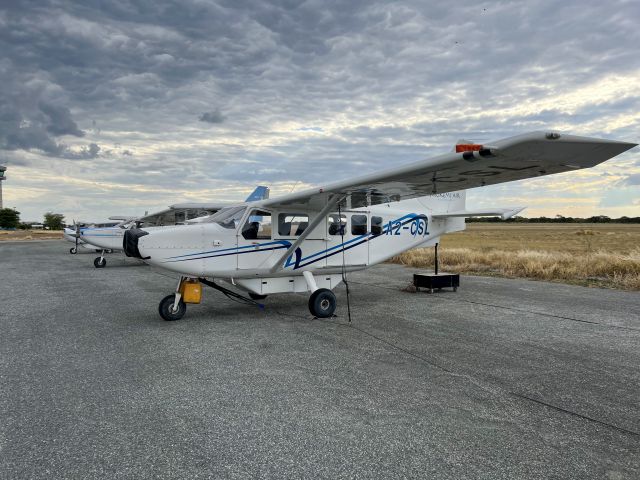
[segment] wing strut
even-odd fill
[[[274,273],[283,268],[283,264],[286,260],[307,237],[336,205],[346,197],[346,195],[336,195],[329,197],[328,202],[325,206],[309,224],[302,234],[297,239],[277,261],[270,270],[270,273]]]

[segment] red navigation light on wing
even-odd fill
[[[478,151],[482,149],[484,145],[476,144],[456,144],[455,149],[456,153],[468,152],[469,151]]]

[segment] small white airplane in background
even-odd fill
[[[444,233],[464,230],[464,217],[497,215],[508,218],[523,208],[466,209],[464,189],[473,188],[592,167],[636,146],[629,143],[553,133],[533,132],[484,145],[464,144],[456,146],[455,152],[383,171],[272,199],[245,203],[223,209],[200,224],[177,227],[130,229],[123,235],[126,254],[181,275],[176,291],[161,300],[158,313],[166,320],[178,320],[184,316],[187,303],[201,303],[201,283],[213,287],[227,294],[249,300],[215,283],[215,279],[223,280],[245,290],[254,301],[273,293],[310,291],[309,310],[315,317],[331,317],[336,309],[336,298],[332,291],[343,279],[344,272],[359,270],[384,261],[408,249],[435,244]]]
[[[102,223],[84,222],[82,221],[78,222],[74,222],[73,227],[65,227],[63,230],[63,238],[69,242],[73,243],[75,247],[71,247],[69,251],[70,254],[77,254],[80,248],[89,252],[96,252],[101,250],[79,238],[81,231],[88,228],[108,228],[116,226],[126,218],[124,217],[110,217],[109,220],[114,220],[114,221]]]
[[[95,251],[100,252],[100,256],[94,259],[94,267],[103,269],[106,265],[105,253],[123,250],[123,238],[126,230],[135,227],[155,227],[162,228],[167,225],[182,225],[190,223],[197,223],[217,212],[227,205],[216,203],[184,203],[171,205],[168,209],[141,217],[126,217],[122,223],[105,227],[83,228],[79,229],[79,239],[89,245],[95,247]],[[251,201],[267,199],[269,195],[269,188],[264,186],[258,186],[248,197],[246,201]],[[109,217],[114,219],[117,217]]]

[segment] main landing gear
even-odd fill
[[[327,318],[332,317],[336,309],[337,303],[336,297],[330,289],[320,288],[311,294],[308,304],[310,312],[317,318]]]
[[[303,275],[312,294],[311,295],[308,304],[309,309],[312,315],[317,318],[327,318],[332,317],[336,309],[337,303],[336,297],[331,290],[324,288],[318,288],[312,273],[309,271],[304,271]]]

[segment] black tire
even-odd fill
[[[172,311],[175,300],[175,294],[170,294],[162,299],[159,305],[159,313],[162,318],[166,321],[176,321],[181,319],[185,314],[187,309],[186,305],[182,299],[179,301],[177,313]]]
[[[256,294],[252,292],[248,292],[248,295],[251,299],[256,300],[261,300],[267,298],[267,295]]]
[[[313,292],[309,300],[309,309],[312,314],[313,315],[318,318],[328,318],[334,315],[337,304],[336,297],[330,289],[321,288]]]
[[[72,254],[76,254],[77,252],[77,251],[76,247],[72,247],[71,249],[70,247],[69,253]]]
[[[106,259],[105,259],[101,257],[96,257],[94,260],[94,264],[95,268],[104,268],[106,265]]]

